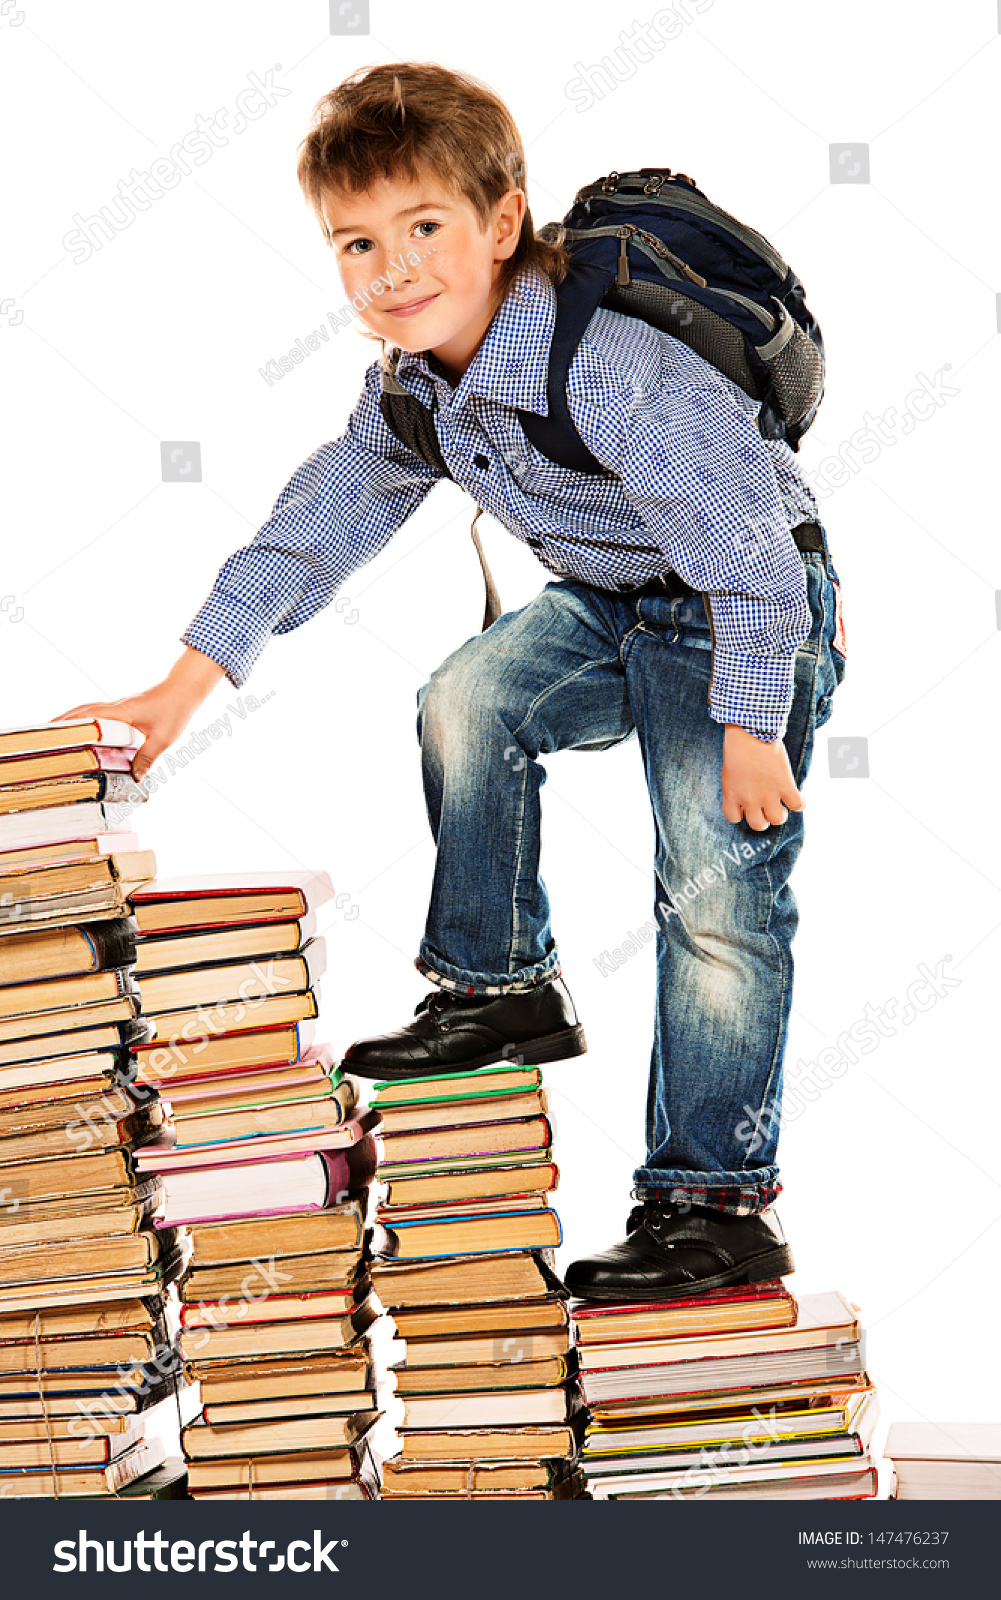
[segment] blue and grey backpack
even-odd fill
[[[547,459],[572,470],[607,477],[612,474],[592,456],[574,426],[567,403],[567,379],[573,356],[593,314],[601,306],[644,320],[681,340],[761,404],[756,421],[763,438],[785,440],[794,451],[813,421],[823,397],[825,366],[821,329],[805,304],[802,282],[765,238],[708,200],[689,176],[665,168],[629,172],[613,172],[580,190],[562,222],[545,224],[539,235],[564,244],[572,259],[567,276],[556,289],[557,307],[548,371],[548,416],[520,410],[516,413],[528,439]],[[388,426],[398,438],[443,476],[451,477],[438,445],[432,414],[401,386],[390,371],[383,375],[380,407]],[[472,532],[488,588],[484,628],[499,614],[499,602],[473,519]]]

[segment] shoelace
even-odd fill
[[[414,1016],[426,1010],[440,1011],[441,1006],[432,1004],[437,1001],[447,1001],[448,997],[440,990],[431,990],[422,997],[415,1007]]]
[[[426,1009],[437,1015],[446,1009],[481,1003],[483,997],[477,996],[463,996],[447,991],[439,989],[433,989],[424,995],[415,1008],[415,1016]]]
[[[629,1214],[626,1226],[627,1235],[642,1226],[649,1216],[655,1219],[669,1220],[678,1213],[677,1209],[669,1203],[647,1201],[638,1203]]]

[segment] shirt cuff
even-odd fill
[[[721,723],[736,723],[764,742],[774,742],[784,736],[793,698],[794,658],[786,655],[762,657],[723,651],[714,650],[714,669],[709,706],[710,718]]]
[[[214,590],[180,636],[182,643],[198,650],[218,662],[235,688],[240,688],[245,683],[255,662],[272,633],[273,624],[253,611],[239,600],[223,591]]]

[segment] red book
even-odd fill
[[[577,1343],[582,1346],[693,1337],[703,1334],[778,1329],[795,1324],[798,1304],[782,1280],[776,1278],[749,1285],[718,1288],[696,1296],[660,1301],[619,1303],[579,1301],[570,1310],[577,1327]]]
[[[145,742],[145,734],[139,729],[122,721],[104,718],[80,718],[58,722],[17,725],[0,729],[0,759],[32,753],[41,753],[85,746],[108,746],[136,750]]]
[[[309,870],[296,873],[267,872],[179,877],[153,880],[129,896],[141,934],[254,923],[299,918],[332,898],[334,889],[328,873]]]

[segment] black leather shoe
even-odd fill
[[[563,1279],[573,1295],[587,1299],[635,1301],[681,1298],[721,1287],[753,1283],[782,1276],[794,1270],[793,1258],[777,1217],[771,1209],[743,1217],[695,1208],[683,1210],[669,1204],[644,1203],[633,1209],[627,1223],[627,1238],[604,1253],[572,1262]]]
[[[541,1064],[583,1054],[587,1045],[570,996],[561,977],[538,987],[501,996],[463,996],[438,987],[423,997],[415,1009],[415,1019],[396,1032],[357,1041],[347,1048],[341,1061],[344,1071],[358,1076],[399,1081],[419,1076],[473,1069],[500,1062]]]

